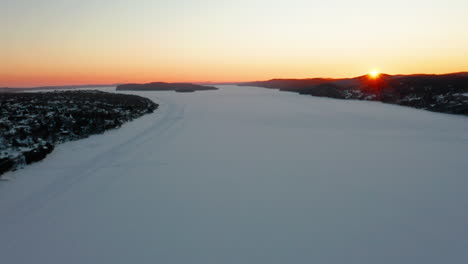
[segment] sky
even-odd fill
[[[374,69],[391,74],[468,72],[468,0],[401,0],[385,1],[359,0],[355,1],[329,0],[325,1],[295,0],[282,1],[270,0],[98,0],[0,0],[0,86],[18,87],[48,85],[83,84],[101,84],[160,81],[177,82],[222,82],[264,80],[274,78],[351,77],[362,75]]]

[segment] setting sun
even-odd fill
[[[372,70],[369,74],[371,78],[375,78],[374,79],[378,77],[379,77],[380,73],[378,70]]]

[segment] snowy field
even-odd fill
[[[395,264],[468,263],[468,118],[372,102],[335,100],[249,87],[219,86],[220,90],[191,93],[159,92],[133,92],[152,99],[161,105],[159,110],[102,135],[60,145],[43,161],[5,175],[10,181],[0,181],[0,263],[11,264],[21,263],[74,264],[94,263],[125,264],[131,263],[192,264],[293,264],[306,263],[329,264]]]

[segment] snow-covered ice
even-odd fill
[[[248,264],[300,263],[395,264],[468,263],[468,179],[466,169],[468,154],[468,121],[467,117],[441,114],[373,102],[326,99],[252,87],[218,86],[221,90],[192,93],[156,92],[132,92],[155,100],[161,106],[156,112],[126,124],[121,128],[82,140],[61,144],[43,161],[4,175],[11,180],[0,182],[0,263],[68,263],[153,263]]]

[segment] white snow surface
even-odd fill
[[[189,93],[161,92],[133,92],[152,99],[161,105],[159,110],[114,130],[82,140],[61,144],[43,161],[5,175],[10,181],[0,181],[0,263],[68,263],[111,263],[272,264],[298,263],[395,264],[468,263],[468,174],[465,167],[468,157],[468,121],[467,117],[442,114],[373,102],[326,99],[253,87],[219,86],[220,90]]]

